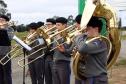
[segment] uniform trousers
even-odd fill
[[[53,61],[51,60],[45,60],[45,83],[48,84],[52,84],[52,65]]]
[[[42,58],[40,58],[38,59],[32,63],[28,65],[29,67],[30,75],[32,83],[33,84],[44,84],[44,59]],[[28,61],[31,61],[33,59],[28,59]]]
[[[0,64],[0,84],[12,84],[12,78],[11,73],[12,75],[11,65],[11,61],[10,61],[5,65],[4,66]]]
[[[53,62],[53,74],[52,72],[53,76],[52,74],[53,78],[53,84],[70,84],[70,76],[71,72],[70,65],[70,61],[60,60]]]

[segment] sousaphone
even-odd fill
[[[106,24],[104,24],[108,26],[106,30],[107,30],[103,35],[107,32],[107,36],[102,36],[96,37],[85,42],[88,43],[89,43],[96,39],[101,39],[106,42],[106,43],[108,47],[108,56],[107,65],[107,69],[110,69],[112,66],[116,61],[119,55],[120,50],[121,46],[121,42],[118,29],[116,17],[116,14],[114,10],[109,4],[104,1],[106,0],[83,0],[85,1],[85,5],[84,10],[82,15],[81,24],[81,28],[85,28],[85,27],[89,21],[92,16],[102,17],[106,19]],[[84,77],[82,72],[82,68],[81,70],[80,66],[83,66],[84,58],[82,58],[78,52],[77,52],[74,57],[73,60],[73,71],[75,75],[76,78],[79,79],[83,79]]]
[[[83,79],[84,78],[83,73],[83,68],[85,65],[85,59],[86,55],[84,56],[85,55],[81,56],[80,56],[79,52],[77,52],[74,57],[73,60],[73,65],[74,63],[73,67],[73,71],[75,75],[76,78],[79,79]],[[93,38],[86,41],[85,43],[88,44],[93,41],[98,39],[103,41],[107,44],[107,48],[108,52],[107,57],[109,57],[112,49],[112,45],[110,41],[107,37],[103,36],[100,36]]]

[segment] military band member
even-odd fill
[[[51,18],[48,18],[46,21],[46,25],[48,28],[48,29],[52,28],[51,30],[51,31],[46,32],[50,35],[56,33],[52,31],[56,30],[54,29],[56,28],[53,28],[56,24],[56,23],[55,19]]]
[[[32,83],[33,84],[44,84],[44,78],[43,80],[44,74],[44,61],[43,57],[40,57],[40,58],[33,62],[28,65],[29,67],[30,75]],[[27,40],[31,42],[34,41],[33,43],[29,45],[29,46],[33,48],[31,51],[27,51],[26,54],[29,55],[34,52],[41,48],[45,45],[45,42],[43,38],[38,35],[37,36],[36,30],[37,32],[38,25],[36,23],[32,23],[28,25],[29,31],[29,33],[27,37]],[[32,61],[33,60],[39,56],[40,56],[44,53],[42,52],[44,51],[40,50],[39,51],[33,54],[28,58],[28,62]],[[32,37],[29,36],[32,35],[34,36],[30,36]],[[36,34],[34,35],[32,34]],[[36,46],[38,47],[35,47]]]
[[[70,73],[71,75],[70,62],[71,58],[69,54],[63,53],[61,52],[57,49],[54,50],[53,59],[53,84],[70,84]],[[63,17],[60,17],[56,19],[56,27],[58,30],[59,31],[60,31],[66,28],[67,26],[67,19]],[[57,43],[56,41],[53,45],[54,48],[55,46],[56,48],[57,44],[63,43],[65,39],[65,33],[61,33],[63,34],[60,34],[55,37],[57,39],[53,39],[55,40],[59,39]],[[70,46],[68,44],[64,43],[63,45],[66,49]],[[59,38],[63,37],[62,38],[62,39]]]
[[[80,28],[80,24],[82,16],[81,14],[80,14],[76,16],[75,20],[77,29],[79,30]],[[75,78],[75,84],[83,84],[83,81]]]
[[[13,33],[11,33],[15,31],[14,30],[8,26],[8,23],[10,19],[5,15],[1,15],[0,18],[0,61],[6,54],[7,56],[8,51],[9,53],[11,49],[11,41],[13,37]],[[6,64],[4,65],[0,64],[0,84],[12,84],[12,78],[11,73],[12,75],[11,66],[11,60]],[[0,62],[4,63],[8,58],[6,58],[2,61]]]
[[[44,22],[40,21],[38,23],[37,21],[38,28],[42,26],[44,26]]]
[[[84,79],[79,82],[81,83],[77,82],[76,84],[108,84],[107,72],[106,68],[107,62],[107,53],[108,55],[107,45],[106,43],[99,39],[97,39],[88,44],[85,43],[86,39],[91,38],[93,38],[99,36],[100,34],[101,29],[103,24],[102,25],[101,19],[100,21],[98,17],[95,17],[93,16],[87,25],[86,32],[87,30],[87,34],[82,34],[76,37],[74,43],[75,41],[76,48],[77,50],[81,55],[82,56],[86,54],[84,67],[83,73]],[[60,51],[65,53],[67,53],[65,52],[70,53],[71,50],[70,49],[66,49],[62,46],[60,49]]]
[[[53,56],[53,52],[51,52],[46,56],[45,65],[45,83],[48,84],[52,84],[52,70]],[[48,28],[49,29],[55,26],[56,22],[53,18],[49,18],[46,20],[46,24]],[[51,32],[53,31],[49,31],[48,34],[53,34]],[[50,47],[52,46],[51,44]]]

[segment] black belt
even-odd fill
[[[70,63],[70,61],[64,60],[53,60],[53,62],[57,64],[58,63]]]

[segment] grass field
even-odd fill
[[[20,45],[14,49],[15,45],[16,47],[17,45],[16,41],[12,40],[12,50],[13,50],[15,51],[11,53],[10,52],[11,56],[15,57],[23,55],[20,53],[23,53],[21,48],[22,48]],[[15,32],[15,34],[18,38],[23,39],[25,36],[26,38],[27,32]],[[19,51],[19,49],[20,49],[20,50]]]
[[[15,34],[18,38],[23,39],[23,36],[24,38],[27,34],[27,32],[15,32]],[[13,39],[12,41],[12,45],[14,45],[16,43]]]

